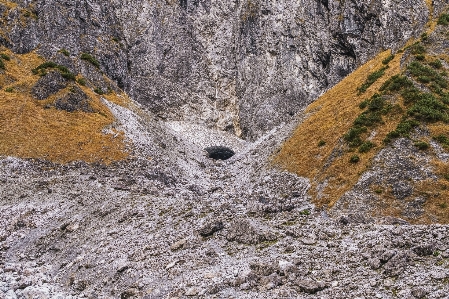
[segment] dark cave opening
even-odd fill
[[[227,147],[223,146],[212,146],[204,149],[207,153],[209,158],[216,160],[226,160],[230,158],[235,155],[235,152],[231,149]]]

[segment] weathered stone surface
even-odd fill
[[[220,220],[216,220],[209,222],[202,227],[202,228],[198,230],[198,232],[201,236],[206,237],[213,235],[214,233],[219,231],[223,229],[224,227],[224,225],[222,221]]]
[[[94,112],[93,108],[90,106],[88,97],[80,88],[76,86],[72,86],[69,93],[68,93],[61,98],[56,100],[54,104],[57,109],[64,110],[68,112],[80,111],[87,112]]]
[[[32,93],[33,97],[39,100],[43,100],[47,98],[51,95],[66,87],[67,85],[67,80],[63,78],[59,71],[50,71],[44,76],[40,78],[32,89]]]
[[[110,1],[106,4],[97,0],[91,2],[52,0],[35,2],[13,0],[18,6],[4,9],[3,32],[1,36],[14,51],[22,53],[34,50],[39,44],[39,52],[46,57],[63,62],[59,50],[65,47],[76,63],[65,62],[64,65],[72,65],[95,85],[103,90],[115,87],[106,82],[95,68],[79,59],[81,53],[91,53],[99,62],[103,71],[134,98],[145,105],[162,118],[177,120],[191,120],[232,132],[254,140],[275,126],[287,121],[310,102],[380,50],[388,48],[398,49],[409,38],[420,34],[429,14],[426,4],[420,0],[394,1],[317,1],[313,0],[253,1],[237,1],[225,2],[216,0],[192,1]],[[440,11],[446,1],[437,1],[436,10]]]

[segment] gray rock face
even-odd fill
[[[67,82],[58,71],[51,71],[44,76],[40,78],[36,84],[32,89],[32,93],[33,97],[39,100],[43,100],[47,98],[51,95],[66,87],[67,86]]]
[[[55,101],[55,106],[57,109],[64,110],[70,112],[78,111],[89,112],[93,112],[93,110],[89,103],[89,100],[87,96],[80,88],[76,86],[72,86],[70,92],[61,98]]]
[[[381,49],[398,48],[409,38],[420,34],[428,18],[428,9],[423,0],[389,1],[317,1],[313,0],[251,1],[186,0],[182,1],[108,1],[75,1],[48,0],[35,2],[13,1],[19,5],[12,9],[1,3],[0,8],[6,17],[2,21],[0,42],[20,53],[31,51],[39,46],[39,54],[57,61],[58,50],[64,48],[70,52],[72,60],[77,60],[81,53],[90,53],[100,62],[102,70],[136,100],[144,104],[160,117],[165,119],[193,121],[235,133],[249,139],[255,139],[275,126],[290,119],[294,114],[340,80],[360,64],[366,61]],[[75,69],[91,80],[88,67],[81,63],[74,63]],[[435,14],[448,1],[435,1]]]

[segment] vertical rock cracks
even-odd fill
[[[102,2],[98,1],[77,1],[47,0],[38,2],[20,1],[0,2],[0,9],[3,13],[0,43],[20,53],[36,50],[45,57],[55,59],[60,49],[65,48],[70,52],[72,62],[83,52],[91,53],[101,63],[101,70],[134,98],[163,119],[192,121],[231,132],[253,141],[275,126],[287,121],[297,112],[361,64],[383,49],[401,47],[410,37],[419,35],[428,21],[429,10],[424,0],[385,1],[269,0],[220,1],[216,0],[181,0],[151,1],[135,0]],[[67,63],[85,73],[87,71],[77,63]],[[434,1],[437,8],[445,1]]]

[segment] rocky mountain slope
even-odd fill
[[[133,98],[146,106],[159,116],[167,119],[192,121],[231,132],[253,141],[277,125],[291,120],[291,117],[348,74],[382,49],[398,49],[410,38],[420,36],[429,17],[429,7],[438,15],[442,0],[433,5],[422,0],[392,1],[327,1],[305,0],[266,1],[252,0],[223,2],[214,0],[146,1],[109,1],[106,6],[103,1],[4,1],[0,2],[1,25],[0,43],[18,53],[25,53],[35,50],[41,55],[91,79],[99,79],[91,71],[71,61],[83,53],[89,53],[99,61],[101,70]],[[60,53],[60,49],[67,49],[70,60]]]
[[[0,0],[0,243],[0,298],[411,298],[446,298],[449,291],[449,242],[447,196],[447,109],[447,59],[449,18],[446,1],[187,1],[6,1]],[[232,148],[236,154],[227,160],[212,160],[204,149],[219,145]]]

